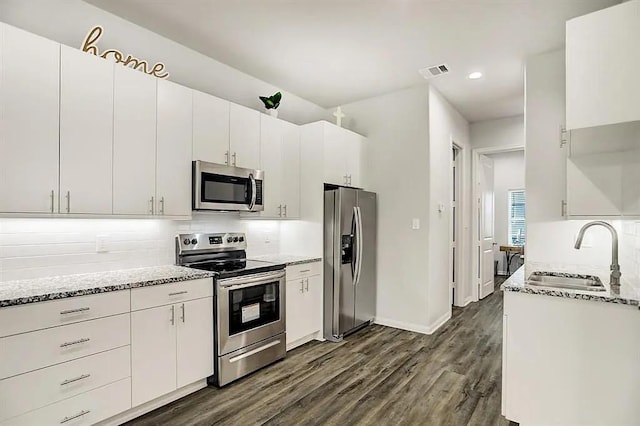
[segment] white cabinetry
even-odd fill
[[[266,115],[261,114],[261,123],[260,148],[261,156],[260,167],[265,173],[265,183],[264,187],[265,209],[259,214],[259,218],[298,218],[300,214],[300,134],[298,126]],[[247,215],[250,217],[258,215]]]
[[[165,80],[157,80],[157,146],[156,179],[156,214],[171,216],[191,216],[191,172],[192,150],[192,91],[187,88]]]
[[[131,317],[132,338],[131,342],[132,376],[132,402],[135,407],[213,374],[213,285],[211,278],[172,285],[132,289],[132,310],[139,306],[145,306],[146,300],[165,304],[132,312]],[[174,298],[181,301],[174,303],[166,303]],[[206,296],[192,299],[202,295]]]
[[[251,169],[258,169],[260,164],[260,112],[232,103],[230,105],[230,124],[229,133],[231,165]]]
[[[505,291],[504,295],[503,360],[503,413],[507,419],[521,424],[546,425],[552,424],[573,425],[637,425],[640,414],[640,371],[637,364],[640,353],[640,316],[637,307],[617,304]]]
[[[58,209],[59,101],[59,75],[60,44],[0,23],[0,211],[22,213],[52,213]]]
[[[286,290],[286,346],[288,351],[318,337],[322,326],[322,281],[319,261],[314,263],[291,266],[287,267]]]
[[[60,213],[112,214],[112,172],[114,63],[66,46],[61,46],[60,69]]]
[[[193,91],[193,159],[220,164],[229,164],[230,158],[229,148],[230,102],[199,91]]]
[[[566,27],[567,104],[566,119],[568,129],[584,128],[640,120],[640,81],[636,73],[640,66],[640,50],[638,44],[640,37],[640,0],[632,0],[583,16],[568,21]]]
[[[113,189],[113,214],[145,215],[154,214],[154,207],[156,179],[155,173],[156,157],[156,78],[123,66],[116,66],[115,71],[114,90]]]

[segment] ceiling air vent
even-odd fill
[[[445,74],[449,73],[449,67],[445,64],[441,64],[439,65],[431,66],[419,70],[419,72],[425,79],[429,79]]]

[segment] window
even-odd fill
[[[525,190],[509,190],[508,195],[509,209],[508,224],[509,242],[515,246],[521,246],[525,244],[526,219],[525,196]]]

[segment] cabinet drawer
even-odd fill
[[[134,311],[175,303],[187,300],[209,297],[213,295],[213,278],[201,279],[154,286],[137,288],[131,289],[131,310]]]
[[[130,377],[130,346],[126,346],[108,351],[5,379],[0,381],[0,401],[2,401],[2,410],[0,410],[0,421],[19,415],[109,384],[125,378]]]
[[[297,265],[287,266],[286,271],[286,279],[289,280],[298,278],[303,277],[307,277],[315,275],[320,275],[322,267],[322,262],[313,262],[309,263]]]
[[[130,308],[130,294],[129,290],[118,291],[75,297],[43,302],[38,302],[25,305],[6,307],[0,309],[0,337],[43,329],[63,325],[129,312]]]
[[[1,338],[0,344],[0,379],[68,361],[130,344],[130,313],[114,316],[27,333]]]
[[[25,426],[29,425],[48,426],[69,425],[67,426],[91,425],[114,416],[131,408],[131,382],[130,377],[116,382],[56,403],[11,419],[1,422],[0,426]]]

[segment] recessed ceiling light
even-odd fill
[[[468,75],[468,78],[473,80],[478,79],[479,79],[484,75],[480,72],[473,72]]]

